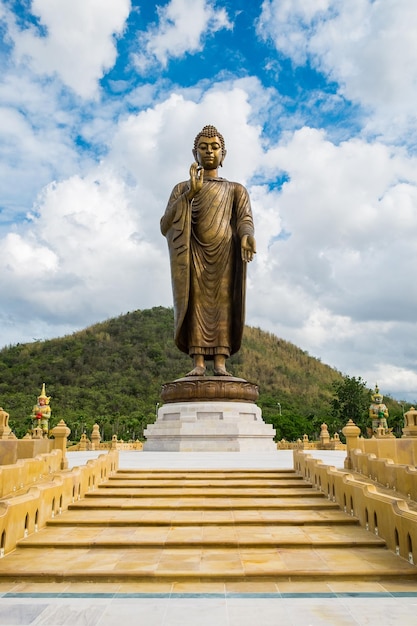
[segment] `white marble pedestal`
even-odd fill
[[[156,422],[148,426],[144,433],[146,440],[144,444],[144,451],[243,451],[276,451],[276,445],[274,439],[275,431],[272,426],[263,421],[260,408],[256,404],[249,402],[223,401],[213,401],[185,402],[169,402],[159,408]]]

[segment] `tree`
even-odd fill
[[[331,401],[331,413],[333,420],[333,424],[328,424],[329,428],[335,432],[341,430],[350,419],[361,429],[362,433],[366,433],[366,427],[369,405],[369,393],[366,387],[366,382],[360,377],[354,377],[344,376],[342,380],[333,382],[334,397]]]

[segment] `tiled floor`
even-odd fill
[[[30,583],[0,583],[0,626],[131,626],[256,626],[392,626],[411,626],[417,623],[417,586],[416,582],[348,583],[300,582],[260,582],[248,584],[244,582],[188,583],[157,582],[153,583],[40,583],[35,580]],[[225,468],[292,468],[292,452],[281,451],[276,453],[247,454],[243,453],[120,453],[120,468],[144,468],[203,469],[212,467]],[[327,464],[343,468],[344,452],[311,452]],[[81,465],[98,453],[71,453],[70,466]],[[117,540],[117,531],[104,531],[112,541]],[[320,533],[324,530],[315,528],[314,532]],[[307,525],[302,531],[309,533]]]
[[[140,590],[125,585],[109,588],[104,585],[89,586],[87,591],[78,584],[70,585],[48,585],[49,590],[38,584],[34,583],[29,585],[17,585],[8,591],[0,584],[0,625],[5,626],[112,626],[116,625],[159,626],[361,626],[369,625],[388,626],[411,626],[417,623],[417,591],[414,585],[408,589],[401,585],[401,592],[387,585],[353,585],[351,591],[338,591],[337,583],[330,585],[305,585],[305,590],[300,592],[300,584],[283,583],[277,586],[271,583],[255,585],[251,584],[249,589],[236,583],[224,586],[203,584],[198,588],[188,589],[186,585],[174,585],[169,589],[164,589],[160,586],[142,585]]]
[[[213,468],[226,469],[230,468],[237,469],[293,469],[293,454],[291,450],[285,450],[274,452],[255,452],[251,453],[241,452],[179,452],[120,452],[119,469],[162,469],[166,468],[173,469],[206,469]],[[332,465],[338,468],[343,468],[346,453],[342,451],[326,451],[310,450],[308,454],[323,461],[327,465]],[[94,452],[76,452],[68,453],[69,468],[85,464],[90,458],[95,458],[101,454],[98,450]]]

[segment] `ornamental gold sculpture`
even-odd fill
[[[370,434],[376,436],[384,436],[391,435],[392,428],[388,428],[387,420],[389,416],[388,408],[386,406],[383,402],[383,395],[380,393],[378,385],[376,383],[374,392],[371,396],[372,403],[370,404],[369,411],[369,416],[372,422],[372,428],[370,429]]]
[[[231,376],[226,367],[226,359],[240,349],[244,325],[246,279],[246,264],[252,260],[256,250],[253,220],[248,192],[241,184],[218,177],[218,171],[226,155],[224,139],[214,126],[204,126],[195,139],[193,153],[195,160],[189,169],[190,179],[176,185],[171,193],[165,213],[161,220],[161,232],[167,239],[170,256],[175,325],[175,341],[178,348],[192,357],[194,367],[186,376],[203,376],[206,371],[206,360],[214,360],[214,374],[218,376]]]
[[[49,421],[51,416],[50,397],[46,396],[45,383],[43,383],[41,393],[38,397],[37,404],[33,408],[32,412],[33,428],[40,428],[44,437],[48,437]]]

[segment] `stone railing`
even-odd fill
[[[351,470],[371,479],[385,488],[391,489],[400,495],[417,502],[417,469],[414,464],[410,465],[399,464],[390,459],[384,458],[379,458],[372,454],[363,453],[358,449],[351,451]]]
[[[346,445],[341,442],[338,433],[335,433],[334,437],[330,437],[327,428],[327,424],[322,424],[320,438],[319,440],[314,440],[310,441],[307,434],[293,442],[289,442],[282,438],[277,444],[277,450],[294,450],[298,449],[303,450],[346,450]]]
[[[40,481],[44,480],[54,473],[61,469],[62,455],[60,450],[55,450],[46,454],[41,454],[33,458],[21,459],[12,464],[6,465],[0,465],[0,499],[12,495],[21,490],[27,488]]]
[[[116,471],[118,467],[118,452],[114,450],[100,456],[94,460],[89,460],[86,465],[68,470],[60,470],[56,468],[62,465],[62,453],[59,449],[48,455],[43,455],[38,459],[26,459],[12,466],[18,481],[12,477],[13,472],[8,472],[7,466],[1,468],[2,478],[7,478],[7,489],[10,495],[0,502],[0,557],[14,549],[18,541],[45,526],[48,520],[66,510],[71,503],[85,496],[86,493],[94,489]],[[15,486],[20,491],[13,496]]]
[[[19,440],[11,433],[2,436],[0,440],[0,466],[15,464],[18,460],[34,458],[40,455],[49,453],[54,450],[61,450],[61,469],[67,468],[66,454],[67,438],[70,432],[70,430],[62,419],[51,431],[53,438],[50,439],[43,437],[41,429],[35,429],[35,436],[28,435]]]
[[[329,500],[336,502],[347,513],[357,518],[362,526],[381,537],[386,541],[388,548],[412,563],[417,563],[417,513],[410,504],[410,498],[405,498],[395,492],[383,489],[368,478],[361,480],[360,476],[354,475],[347,470],[339,470],[331,466],[325,465],[320,461],[299,450],[294,452],[294,467],[297,473],[301,475],[315,487],[324,493]],[[401,483],[401,469],[396,474],[401,490],[408,489],[411,496],[411,473],[415,482],[416,472],[411,472],[405,481]],[[360,452],[355,451],[350,458],[353,463]]]
[[[94,442],[87,438],[79,440],[81,441],[66,448],[68,452],[80,451],[109,450],[130,450],[143,451],[143,443],[140,441],[130,441],[126,442],[121,440],[114,439],[109,442]]]
[[[379,439],[374,437],[370,439],[364,439],[359,436],[352,444],[351,450],[358,450],[362,453],[368,455],[373,455],[380,459],[389,459],[393,462],[399,464],[417,466],[417,439],[413,438],[405,438]]]
[[[350,420],[343,430],[346,437],[347,445],[347,455],[345,463],[345,468],[358,473],[387,489],[391,489],[407,499],[417,501],[417,471],[416,467],[417,455],[417,438],[404,436],[400,439],[392,438],[383,439],[379,438],[364,439],[360,436],[360,429]]]

